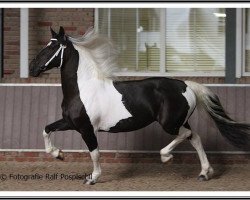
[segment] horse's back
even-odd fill
[[[169,91],[174,90],[177,92],[178,90],[183,91],[185,91],[186,85],[183,81],[176,79],[167,78],[163,77],[152,77],[154,78],[149,78],[140,80],[126,81],[118,81],[114,82],[114,85],[118,90],[123,91],[129,90],[137,92],[141,89],[145,90],[146,89],[162,89],[166,91]]]

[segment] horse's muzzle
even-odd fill
[[[35,60],[32,60],[29,66],[29,70],[30,68],[29,73],[29,74],[34,77],[40,76],[39,75],[41,72],[40,68],[36,66]]]

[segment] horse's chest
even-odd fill
[[[133,116],[129,112],[124,105],[122,101],[122,95],[116,90],[111,81],[107,82],[93,81],[83,85],[79,85],[80,98],[85,107],[86,111],[95,130],[103,130],[108,131],[110,128],[115,126],[120,120],[128,118]]]

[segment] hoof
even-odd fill
[[[56,158],[63,161],[64,159],[64,155],[62,151],[60,150],[59,149],[59,153],[57,157]]]
[[[208,181],[208,179],[205,175],[201,175],[197,178],[198,180],[199,181]]]
[[[173,161],[173,156],[174,155],[170,154],[166,156],[161,155],[163,156],[161,156],[161,161],[164,163],[171,163],[172,159]]]
[[[84,179],[83,183],[87,185],[93,185],[97,182],[95,180],[91,179]]]

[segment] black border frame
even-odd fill
[[[0,8],[0,82],[2,77],[3,78],[4,67],[3,69],[4,61],[3,61],[4,59],[3,54],[4,46],[3,42],[4,30],[4,9],[2,8]]]

